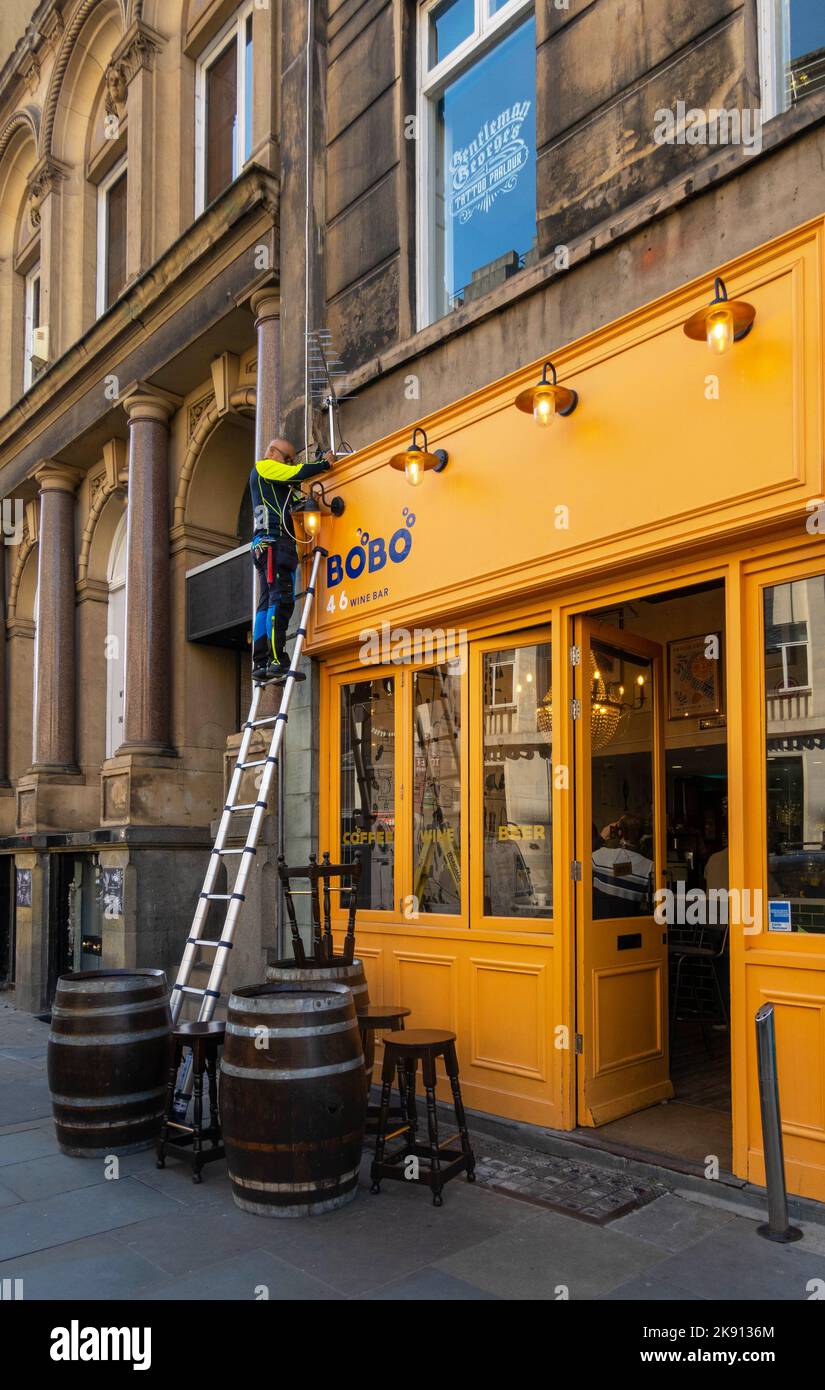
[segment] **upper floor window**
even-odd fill
[[[431,0],[421,11],[419,42],[419,127],[418,208],[419,257],[418,322],[421,327],[489,291],[536,258],[536,43],[532,0]]]
[[[112,304],[124,287],[126,279],[127,181],[128,177],[125,161],[119,161],[98,186],[97,255],[97,313],[101,314]]]
[[[761,62],[764,118],[769,119],[792,106],[807,96],[825,89],[825,7],[820,0],[760,0],[760,58]]]
[[[237,177],[252,150],[252,109],[253,73],[252,62],[253,4],[248,4],[242,8],[211,44],[198,64],[196,86],[196,214],[210,203]]]
[[[35,330],[40,326],[41,312],[41,270],[39,262],[25,277],[25,291],[24,312],[25,316],[24,339],[24,390],[28,390],[38,375],[38,369],[32,359],[35,347],[34,336]]]

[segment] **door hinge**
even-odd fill
[[[575,721],[581,717],[581,702],[579,698],[573,697],[570,702],[570,718]]]
[[[570,661],[570,665],[573,667],[578,667],[581,662],[581,648],[577,645],[571,645],[569,649]]]
[[[574,1036],[574,1051],[576,1055],[583,1055],[583,1035],[577,1032]]]
[[[578,882],[582,881],[582,862],[576,859],[571,861],[570,870],[571,881]]]

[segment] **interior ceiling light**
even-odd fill
[[[398,471],[404,471],[408,484],[415,486],[420,484],[426,471],[442,472],[446,468],[448,460],[447,450],[439,449],[429,452],[426,431],[421,427],[416,427],[413,432],[412,442],[408,448],[392,456],[389,461],[390,467]],[[419,435],[423,438],[423,448],[416,442]]]
[[[541,379],[537,385],[520,392],[515,401],[516,408],[527,414],[532,414],[536,423],[542,426],[549,426],[557,416],[569,416],[575,409],[579,401],[578,393],[574,390],[557,384],[556,370],[552,362],[548,360],[543,366]],[[548,370],[551,374],[551,380],[548,380]]]
[[[728,352],[734,343],[743,340],[750,332],[756,316],[756,310],[751,304],[740,300],[729,300],[725,283],[721,277],[716,277],[713,300],[706,306],[692,315],[684,325],[684,334],[694,341],[705,341],[713,355],[722,355]]]

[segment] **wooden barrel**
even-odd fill
[[[66,1155],[94,1157],[127,1154],[151,1147],[157,1141],[166,1098],[172,1026],[166,977],[161,969],[77,971],[59,977],[52,1014],[48,1048],[48,1077],[59,1146]]]
[[[221,1063],[220,1107],[227,1166],[236,1205],[247,1211],[273,1217],[316,1215],[342,1206],[356,1196],[366,1108],[363,1053],[352,994],[345,985],[331,981],[291,982],[259,984],[232,992],[228,1005],[225,1043]]]
[[[294,959],[285,958],[275,962],[267,968],[266,977],[268,982],[290,982],[317,983],[322,980],[345,984],[352,990],[356,1011],[370,1003],[367,981],[363,963],[358,957],[349,964],[335,958],[329,963],[315,963],[309,960],[300,966]],[[372,1085],[375,1048],[375,1034],[371,1030],[368,1034],[365,1055],[365,1080],[367,1093]]]

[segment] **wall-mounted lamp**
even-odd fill
[[[422,427],[415,427],[411,444],[407,449],[390,457],[389,464],[393,469],[404,472],[408,483],[414,487],[420,484],[426,471],[442,472],[448,464],[448,454],[442,448],[429,453],[426,433]],[[419,433],[423,438],[423,449],[416,443]]]
[[[551,361],[546,361],[543,366],[541,381],[535,386],[524,390],[516,397],[515,404],[518,409],[532,415],[538,425],[549,426],[556,416],[569,416],[575,409],[579,401],[578,393],[574,390],[557,384],[557,377],[555,368]],[[552,375],[552,379],[548,381],[548,369]]]
[[[726,285],[721,277],[715,277],[714,297],[710,304],[693,315],[684,325],[684,332],[691,340],[706,341],[709,349],[715,355],[722,355],[729,351],[734,343],[743,340],[750,332],[756,316],[756,309],[747,302],[728,299]]]
[[[309,492],[290,507],[290,515],[300,522],[307,540],[315,540],[320,533],[321,521],[323,514],[339,516],[345,512],[345,503],[343,498],[336,495],[328,501],[321,481],[313,481],[310,486]]]

